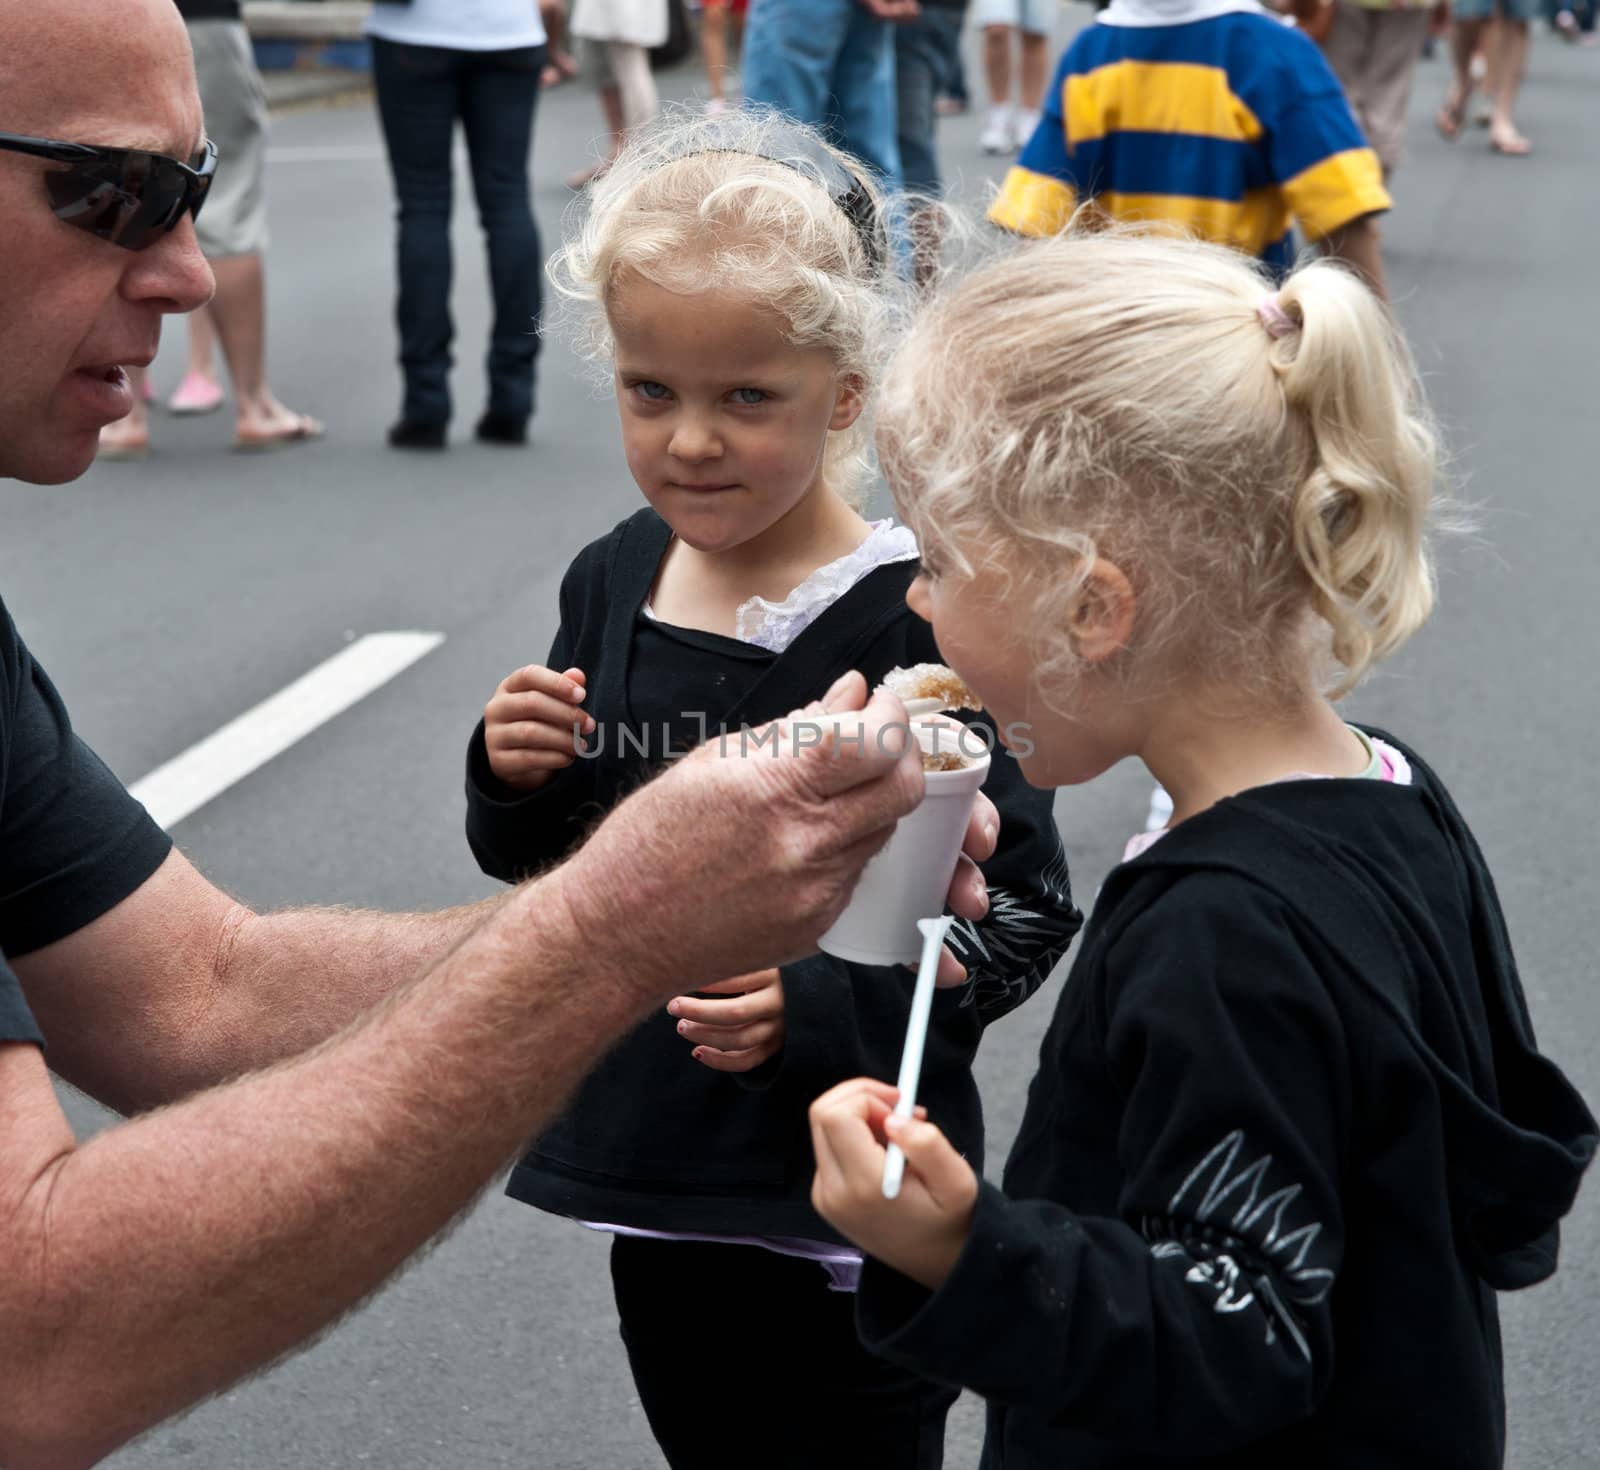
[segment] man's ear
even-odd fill
[[[840,375],[834,410],[828,426],[831,431],[840,431],[850,428],[860,416],[864,407],[864,382],[859,375],[852,373]]]
[[[1077,655],[1088,663],[1101,662],[1125,648],[1132,637],[1137,598],[1127,577],[1117,564],[1096,557],[1074,603],[1069,619],[1069,629]]]

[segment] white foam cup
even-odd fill
[[[943,914],[976,795],[987,776],[992,758],[981,732],[949,717],[936,715],[912,720],[911,729],[925,753],[960,753],[968,763],[958,770],[924,772],[925,793],[920,805],[900,820],[888,843],[868,863],[847,906],[819,942],[821,951],[848,961],[876,965],[915,964],[920,958],[923,940],[916,921]]]

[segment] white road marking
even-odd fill
[[[446,635],[435,632],[391,632],[366,635],[137,782],[130,789],[161,826],[168,829],[405,670],[443,642]]]

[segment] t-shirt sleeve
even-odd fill
[[[1308,42],[1294,48],[1294,85],[1285,85],[1280,104],[1273,112],[1268,141],[1272,171],[1291,212],[1308,237],[1316,241],[1364,216],[1392,208],[1377,155],[1366,142],[1338,80],[1316,46]]]
[[[123,900],[152,875],[170,851],[171,839],[73,730],[63,702],[43,669],[33,659],[0,603],[0,955],[13,959],[76,932]],[[12,971],[0,960],[0,1039],[39,1039]]]
[[[1045,237],[1059,233],[1069,223],[1084,187],[1073,164],[1063,111],[1064,91],[1074,53],[1068,49],[1046,94],[1040,119],[1031,138],[1026,142],[1016,165],[1010,169],[988,213],[990,222],[1024,236]]]

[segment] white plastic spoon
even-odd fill
[[[913,1113],[940,954],[953,917],[946,916],[936,919],[918,919],[917,926],[923,937],[923,946],[915,985],[898,1079],[899,1096],[893,1112],[897,1116],[909,1118]],[[882,1180],[884,1198],[893,1199],[900,1193],[905,1163],[904,1151],[896,1144],[889,1143]]]

